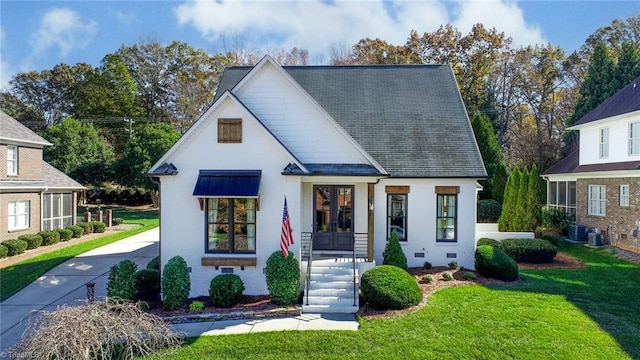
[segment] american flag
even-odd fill
[[[293,235],[291,229],[289,216],[288,212],[286,194],[284,200],[284,205],[282,221],[281,240],[281,245],[280,243],[281,250],[285,258],[288,257],[288,247],[294,243]]]

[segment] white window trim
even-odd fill
[[[620,206],[627,207],[629,206],[630,195],[629,194],[629,185],[627,184],[623,184],[621,185],[620,186]]]
[[[15,231],[27,229],[29,228],[30,218],[30,200],[20,200],[16,201],[8,201],[8,231]],[[24,206],[21,210],[21,203]],[[22,223],[19,219],[23,219]]]
[[[588,190],[588,214],[596,216],[606,216],[606,185],[589,185]]]
[[[18,175],[18,147],[15,145],[7,145],[7,175],[14,176]],[[13,158],[9,158],[9,149],[13,149]]]
[[[605,127],[600,129],[599,134],[599,156],[601,159],[605,159],[609,157],[609,127]]]
[[[59,220],[61,225],[63,225],[65,220],[71,221],[72,217],[73,209],[73,194],[65,193],[44,193],[42,199],[42,207],[43,205],[42,214],[42,224],[43,230],[53,230],[57,228],[61,228],[65,226],[63,226],[54,228],[53,224],[54,224],[56,220]],[[70,198],[70,204],[69,202],[70,210],[69,215],[64,215],[65,209],[64,198],[67,194]],[[49,202],[50,207],[49,211],[50,217],[44,217],[44,207],[46,202],[44,197],[49,197]],[[58,209],[54,209],[53,197],[58,194],[60,198]],[[53,216],[57,212],[59,216]],[[43,225],[48,222],[48,226]]]
[[[629,123],[628,144],[628,155],[632,156],[640,155],[640,121],[637,121]],[[635,127],[635,131],[633,131],[634,129]]]

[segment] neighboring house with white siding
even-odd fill
[[[17,238],[21,235],[65,227],[76,223],[77,193],[84,187],[43,160],[43,147],[53,145],[5,113],[0,110],[0,241]]]
[[[562,210],[570,214],[580,224],[592,230],[598,229],[612,244],[628,250],[639,251],[637,233],[637,229],[640,224],[640,76],[576,122],[569,130],[579,131],[579,150],[571,154],[542,174],[548,185],[548,207]]]
[[[380,264],[389,233],[396,230],[410,267],[422,266],[426,260],[437,266],[456,261],[465,268],[474,268],[477,181],[486,177],[484,166],[450,65],[344,66],[280,66],[269,56],[253,67],[232,67],[225,70],[213,105],[151,169],[148,175],[160,183],[161,261],[163,265],[173,256],[181,255],[191,269],[192,296],[207,294],[210,280],[219,273],[236,273],[245,282],[246,294],[268,294],[264,273],[267,258],[279,248],[284,193],[286,194],[295,243],[290,249],[301,262],[304,271],[311,255],[314,260],[322,257],[341,258],[348,263],[355,256],[360,262]],[[314,261],[310,273],[311,283],[316,270]],[[321,312],[318,306],[303,309]]]

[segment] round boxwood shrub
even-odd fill
[[[212,304],[217,307],[230,307],[236,304],[241,300],[243,291],[246,289],[241,278],[235,274],[222,274],[214,277],[210,283],[209,293]]]
[[[394,229],[385,247],[383,254],[383,265],[391,265],[396,266],[406,271],[408,267],[407,266],[407,259],[405,255],[399,242],[399,238],[397,233]]]
[[[72,231],[73,233],[72,237],[74,238],[78,238],[82,236],[84,232],[84,230],[81,226],[75,225],[71,225],[66,227],[66,229],[68,229]]]
[[[93,232],[96,233],[104,233],[106,229],[106,224],[102,222],[96,221],[91,221],[91,223],[93,227]]]
[[[370,269],[364,272],[361,279],[361,291],[363,300],[373,308],[378,309],[402,309],[416,305],[422,301],[423,295],[417,283],[409,273],[396,266],[388,265],[382,265]]]
[[[61,242],[62,241],[66,241],[70,240],[73,236],[73,231],[69,229],[57,229],[54,231],[57,231],[59,233]]]
[[[132,260],[124,260],[111,267],[107,285],[107,296],[113,298],[115,297],[128,300],[135,300],[136,292],[136,282],[135,275],[137,270],[137,266]]]
[[[16,239],[9,239],[11,240],[6,240],[1,243],[6,247],[8,251],[7,254],[9,256],[13,256],[18,255],[24,253],[27,248],[28,244],[27,241]]]
[[[484,245],[488,245],[499,248],[499,249],[504,250],[504,246],[503,245],[500,241],[490,238],[483,237],[485,238],[480,238],[477,242],[477,246]]]
[[[160,271],[155,269],[150,269],[146,268],[138,270],[135,274],[135,280],[136,298],[142,300],[154,300],[158,299],[160,292]]]
[[[266,281],[271,301],[276,304],[284,305],[288,305],[297,303],[300,293],[300,271],[298,262],[294,255],[290,253],[288,257],[284,257],[281,251],[275,251],[269,257],[266,264]]]
[[[43,241],[43,237],[38,234],[26,234],[19,236],[18,239],[26,241],[28,245],[27,244],[27,249],[35,249],[41,246]]]
[[[59,242],[60,240],[60,235],[57,231],[53,230],[44,230],[46,231],[42,231],[38,234],[42,237],[43,240],[42,245],[45,246],[54,244]]]
[[[93,233],[93,226],[92,222],[80,222],[82,223],[78,223],[77,225],[83,228],[83,234],[89,234]]]
[[[475,267],[477,272],[486,277],[494,278],[509,281],[517,280],[519,273],[518,264],[499,248],[488,245],[481,245],[476,248],[475,255]]]
[[[185,305],[189,297],[191,284],[187,263],[181,256],[172,257],[163,268],[161,285],[162,293],[162,303],[163,309],[169,311],[178,309]]]
[[[559,246],[562,240],[563,239],[549,234],[543,234],[538,238],[548,241],[555,246]]]
[[[113,218],[112,220],[112,224],[115,225],[120,225],[124,223],[124,219],[122,218]]]
[[[8,253],[8,249],[5,245],[0,243],[0,258],[3,258],[7,257]]]
[[[497,201],[492,199],[486,199],[482,200],[479,200],[477,204],[477,221],[480,223],[497,223],[498,220],[501,214],[502,208],[501,204]]]
[[[160,270],[160,256],[157,256],[155,257],[147,263],[146,268],[149,269]]]
[[[552,263],[557,253],[557,248],[547,240],[537,239],[506,239],[502,241],[505,253],[518,263],[522,262],[527,263]]]

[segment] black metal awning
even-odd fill
[[[258,195],[261,176],[261,170],[200,170],[198,179],[193,192],[193,196],[206,197],[257,197]]]

